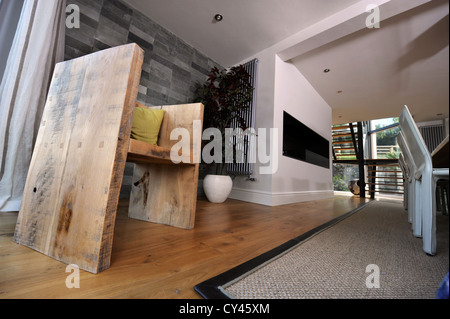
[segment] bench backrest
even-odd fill
[[[203,105],[200,103],[192,103],[190,104],[169,105],[159,106],[152,106],[151,108],[165,109],[165,112],[158,139],[158,146],[170,149],[174,144],[178,143],[179,139],[171,139],[170,136],[174,129],[179,128],[186,129],[190,137],[190,154],[194,156],[200,156],[201,152],[201,134],[203,119]],[[149,107],[140,103],[136,103],[136,107]],[[199,162],[199,157],[194,159],[194,161]]]

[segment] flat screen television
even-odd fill
[[[283,149],[282,151],[284,156],[316,165],[329,169],[330,161],[329,141],[309,128],[291,115],[284,111],[283,118]]]

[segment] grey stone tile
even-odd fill
[[[75,48],[79,51],[85,53],[83,54],[87,54],[91,53],[92,49],[92,47],[87,44],[84,43],[79,40],[74,38],[69,35],[66,35],[65,38],[65,45],[70,47]]]
[[[172,69],[173,71],[173,77],[181,80],[182,81],[189,82],[191,78],[191,72],[188,71],[174,64]]]
[[[80,22],[81,26],[84,25],[86,25],[95,30],[98,26],[98,20],[93,19],[86,15],[81,12],[80,13]]]
[[[183,95],[183,96],[187,97],[192,95],[191,89],[191,85],[190,81],[183,81],[182,79],[178,78],[174,78],[172,81],[171,86],[171,88],[170,86],[172,92]]]
[[[176,53],[176,58],[187,65],[188,66],[190,66],[193,60],[194,49],[180,39],[177,38],[176,41],[175,45]]]
[[[146,104],[147,94],[144,94],[140,92],[138,92],[137,101],[143,104]]]
[[[209,73],[209,69],[207,69],[199,65],[194,62],[192,62],[192,68],[196,70],[205,75],[208,75]]]
[[[173,64],[175,53],[176,52],[174,48],[158,40],[158,37],[156,37],[154,42],[153,45],[153,50],[154,54],[164,58],[165,60],[169,61]]]
[[[96,51],[98,51],[110,48],[111,46],[104,43],[99,40],[96,40],[95,38],[93,48],[94,53]]]
[[[107,18],[101,15],[99,22],[99,26],[96,33],[95,39],[100,41],[112,47],[122,45],[127,43],[128,35],[128,29],[124,28]]]
[[[153,50],[153,45],[135,34],[131,32],[129,32],[128,37],[128,41],[131,42],[138,44],[142,49],[149,50]]]
[[[149,91],[155,92],[159,92],[164,96],[168,96],[170,93],[170,88],[164,86],[159,83],[148,81],[147,91],[147,95],[151,95],[151,92]]]
[[[147,87],[140,85],[139,84],[138,91],[138,92],[144,95],[148,94],[147,93]]]
[[[138,11],[137,10],[133,10],[132,14],[132,18],[130,28],[130,30],[132,30],[131,28],[139,29],[142,32],[146,34],[154,39],[159,28],[159,26],[150,19]],[[137,34],[136,31],[135,34]]]
[[[149,63],[150,69],[149,76],[149,80],[160,84],[165,87],[170,87],[171,82],[173,73],[171,69],[155,60],[151,60],[150,65]]]
[[[81,51],[66,44],[65,47],[65,53],[64,60],[69,60],[80,57],[86,55],[86,53]]]
[[[204,83],[207,79],[207,76],[199,72],[192,72],[191,75],[191,83],[195,84],[199,83],[200,84]]]
[[[192,101],[192,97],[190,96],[186,96],[173,91],[172,92],[171,90],[168,98],[168,102],[170,105],[177,104],[183,104],[188,103]]]
[[[207,65],[208,63],[208,58],[203,54],[198,51],[199,50],[194,49],[193,59],[193,63],[197,64],[198,65]]]
[[[151,58],[151,59],[156,61],[165,66],[171,69],[173,69],[175,66],[175,64],[168,60],[166,56],[163,56],[159,55],[155,52],[154,52]]]
[[[200,81],[200,83],[204,83],[207,80],[208,76],[201,72],[195,69],[192,69],[191,76],[191,77],[193,80],[193,82],[197,82]]]
[[[95,21],[99,21],[101,9],[103,5],[103,0],[68,0],[65,5],[74,4],[78,5],[80,10],[80,14],[86,15],[87,16]]]
[[[146,99],[146,104],[151,106],[166,105],[168,104],[168,96],[160,93],[161,92],[157,92],[150,90],[149,89]]]
[[[109,19],[124,28],[128,30],[130,26],[131,17],[133,10],[120,2],[116,0],[105,0],[101,11],[101,15]]]
[[[84,23],[85,20],[81,19],[80,24],[80,28],[66,28],[66,36],[70,37],[79,41],[82,43],[92,47],[94,43],[94,39],[96,32],[96,28],[98,27],[93,27],[90,25]]]
[[[144,31],[143,31],[132,24],[131,24],[129,29],[130,33],[132,33],[145,41],[151,44],[153,44],[154,40],[154,37]]]
[[[149,79],[141,74],[140,82],[140,86],[141,85],[147,88],[148,89],[150,87],[151,83]]]

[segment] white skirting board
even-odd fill
[[[312,191],[286,192],[279,192],[273,193],[264,191],[252,190],[233,188],[229,197],[230,198],[263,205],[270,206],[275,206],[315,200],[330,198],[334,196],[334,190]]]

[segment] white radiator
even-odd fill
[[[445,136],[445,125],[441,124],[442,125],[437,125],[419,126],[419,129],[426,144],[430,153],[444,140]]]
[[[250,154],[254,151],[254,147],[251,147],[252,143],[255,143],[255,136],[244,136],[244,142],[237,145],[235,144],[237,153],[241,154],[241,160],[235,163],[231,163],[227,164],[227,173],[233,175],[248,175],[250,176],[253,172],[253,164],[250,158],[255,158],[255,154]],[[252,85],[255,89],[253,92],[253,99],[250,103],[248,109],[242,112],[241,116],[245,118],[248,127],[254,127],[255,119],[256,93],[256,87],[257,67],[258,59],[254,59],[242,65],[250,75],[250,81]],[[239,123],[232,123],[231,127],[234,128],[239,127]]]

